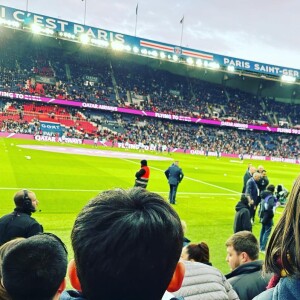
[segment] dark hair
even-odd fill
[[[282,215],[277,224],[271,236],[266,252],[265,267],[265,271],[279,274],[282,268],[291,276],[300,277],[300,177],[299,175],[294,184],[285,208]],[[282,267],[278,263],[278,260],[281,260]]]
[[[268,185],[266,189],[271,192],[274,193],[275,189],[275,186],[271,184],[269,185]]]
[[[259,256],[259,246],[258,241],[254,235],[254,234],[249,231],[241,231],[232,235],[226,242],[226,247],[228,247],[232,246],[237,253],[239,254],[243,252],[247,253],[250,259],[253,260],[257,260]]]
[[[208,245],[204,242],[200,242],[199,244],[189,244],[187,247],[187,252],[189,259],[189,260],[193,260],[197,262],[204,263],[206,264],[209,263],[209,249]]]
[[[147,166],[147,160],[141,160],[141,165],[143,166]]]
[[[25,239],[26,238],[20,237],[18,238],[16,238],[7,242],[2,245],[1,244],[0,251],[0,280],[2,277],[2,268],[3,260],[8,251],[16,245]]]
[[[249,200],[248,196],[247,196],[244,194],[242,194],[240,200],[241,202],[247,205],[249,204]]]
[[[39,234],[28,238],[20,242],[9,251],[4,258],[2,267],[3,281],[5,288],[13,300],[22,300],[26,299],[37,300],[49,300],[53,298],[58,290],[66,275],[67,265],[67,253],[60,240],[55,235]]]
[[[179,217],[170,205],[159,195],[140,188],[135,188],[127,191],[119,189],[105,191],[89,202],[81,211],[75,221],[71,236],[77,270],[83,293],[87,299],[92,300],[103,299],[139,299],[150,300],[161,299],[171,279],[181,253],[183,240],[183,233]]]

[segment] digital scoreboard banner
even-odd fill
[[[69,106],[83,108],[89,108],[99,110],[107,111],[124,113],[136,115],[152,117],[162,119],[177,120],[187,122],[202,124],[237,128],[263,131],[285,133],[300,135],[300,129],[293,128],[289,128],[273,127],[233,122],[224,121],[207,119],[171,114],[162,113],[132,109],[120,107],[116,107],[107,105],[103,105],[94,103],[72,101],[38,96],[32,95],[26,95],[17,93],[1,91],[0,89],[0,97],[40,102]]]
[[[300,70],[286,67],[268,64],[216,54],[198,50],[155,41],[141,38],[94,27],[89,26],[76,23],[51,17],[38,14],[0,5],[0,18],[10,21],[17,21],[23,24],[24,29],[31,27],[29,26],[34,23],[45,29],[50,29],[57,32],[68,33],[77,36],[81,34],[86,34],[91,38],[97,39],[101,41],[112,42],[118,42],[131,47],[136,47],[153,51],[163,52],[185,58],[200,59],[205,62],[214,62],[224,67],[230,66],[234,66],[236,70],[241,70],[279,77],[283,75],[292,76],[298,79],[300,78]]]

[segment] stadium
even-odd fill
[[[299,173],[300,125],[300,70],[233,58],[123,34],[57,19],[32,13],[32,18],[24,18],[26,12],[0,5],[0,145],[1,173],[0,178],[1,216],[13,210],[12,194],[23,188],[34,191],[39,199],[39,210],[34,216],[43,226],[45,231],[55,233],[64,241],[69,251],[69,258],[73,257],[70,239],[70,232],[77,214],[88,201],[102,191],[114,188],[128,189],[134,186],[134,174],[140,169],[140,160],[147,159],[151,174],[147,189],[161,195],[168,201],[169,186],[164,172],[177,159],[184,173],[184,178],[178,189],[176,204],[174,208],[187,225],[187,237],[194,242],[205,241],[209,245],[212,264],[226,274],[229,270],[226,261],[226,240],[233,232],[233,223],[236,204],[240,198],[243,186],[243,177],[250,164],[257,167],[263,164],[271,184],[282,185],[290,190]],[[253,226],[253,232],[258,238],[261,226],[257,219]],[[278,207],[274,219],[276,224],[285,208]]]

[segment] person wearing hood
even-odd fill
[[[16,207],[13,212],[4,216],[0,218],[0,245],[2,245],[8,241],[18,237],[22,237],[27,238],[37,234],[43,232],[43,227],[35,219],[31,217],[31,214],[35,212],[39,203],[36,196],[34,192],[26,190],[19,190],[14,196],[14,202]]]
[[[250,212],[249,199],[246,195],[242,194],[240,201],[237,204],[235,208],[236,212],[235,216],[233,230],[234,228],[234,233],[241,231],[247,230],[248,231],[252,231],[252,227],[251,220]]]
[[[266,190],[262,192],[261,197],[261,208],[260,215],[262,226],[260,233],[260,248],[261,252],[265,252],[265,250],[268,240],[270,234],[274,223],[273,220],[275,212],[276,206],[276,199],[274,195],[275,187],[274,185],[269,185]]]

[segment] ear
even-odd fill
[[[58,293],[61,294],[66,288],[66,278],[64,278],[58,289]]]
[[[180,289],[182,284],[185,272],[185,267],[183,262],[179,261],[173,274],[173,276],[171,280],[167,289],[168,292],[174,292]]]
[[[73,258],[69,263],[68,266],[68,274],[70,281],[71,284],[73,288],[81,292],[81,285],[78,278],[77,273],[77,271],[75,261]]]
[[[247,263],[247,262],[251,261],[248,254],[246,252],[242,252],[241,254],[241,258],[243,263]]]

